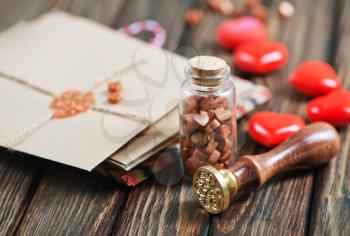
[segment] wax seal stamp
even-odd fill
[[[58,97],[53,100],[51,104],[51,107],[53,111],[53,117],[58,119],[59,118],[66,118],[77,115],[84,112],[88,111],[91,106],[95,104],[95,101],[93,96],[91,92],[88,92],[84,93],[79,91],[71,90],[70,91],[66,91],[64,92]]]
[[[227,209],[232,198],[239,192],[260,187],[268,180],[275,175],[286,170],[295,169],[302,167],[316,167],[329,161],[339,152],[340,146],[340,139],[338,133],[329,123],[319,122],[307,126],[295,133],[286,141],[280,145],[266,153],[254,156],[246,155],[240,158],[237,162],[225,169],[218,170],[211,166],[204,166],[197,169],[193,177],[193,184],[195,192],[200,204],[209,212],[215,214],[219,213]]]
[[[224,209],[226,209],[229,205],[230,199],[230,195],[236,194],[237,187],[234,176],[230,172],[225,169],[219,170],[211,166],[205,166],[199,168],[196,172],[193,178],[193,184],[195,188],[196,193],[200,203],[207,211],[214,214],[219,213]],[[227,177],[230,176],[230,178]]]

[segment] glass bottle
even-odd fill
[[[236,150],[236,98],[235,89],[230,72],[230,67],[221,59],[217,57],[207,56],[198,56],[190,59],[188,64],[185,69],[186,79],[181,86],[180,99],[180,137],[181,153],[188,173],[192,174],[196,169],[204,165],[211,165],[218,169],[226,168],[234,158]]]

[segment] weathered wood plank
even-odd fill
[[[207,232],[208,223],[209,218],[207,213],[202,209],[197,206],[197,201],[192,190],[191,181],[192,180],[188,179],[180,184],[173,186],[163,186],[154,180],[148,181],[140,186],[131,190],[126,207],[122,216],[117,223],[114,233],[114,235],[201,235]]]
[[[102,24],[107,25],[114,28],[115,19],[120,15],[123,9],[124,4],[127,0],[110,1],[112,0],[102,0],[98,1],[92,0],[78,0],[74,1],[70,0],[56,0],[51,6],[51,10],[61,10],[68,11],[73,14],[89,18]]]
[[[272,180],[258,192],[243,197],[236,202],[223,214],[214,218],[211,230],[211,234],[244,235],[304,235],[307,231],[308,219],[313,182],[313,176],[312,172],[305,171],[296,173],[288,173],[277,179]],[[331,30],[334,13],[334,1],[325,0],[319,1],[315,4],[311,1],[306,1],[296,0],[291,2],[296,6],[297,14],[293,18],[286,22],[280,21],[277,14],[276,9],[278,1],[272,2],[270,8],[270,16],[268,22],[270,37],[281,41],[285,43],[289,49],[290,53],[290,59],[288,65],[279,73],[266,76],[265,81],[272,91],[274,98],[269,104],[269,110],[281,112],[297,113],[305,117],[305,106],[307,99],[291,89],[287,81],[289,75],[296,65],[307,59],[316,58],[327,60],[328,53],[327,48],[332,37],[327,33]],[[252,149],[248,152],[263,152],[267,150],[258,146]],[[261,77],[255,80],[262,82]],[[317,42],[310,40],[317,38]]]
[[[110,233],[113,225],[124,204],[127,191],[118,184],[99,176],[76,169],[57,164],[51,164],[45,173],[44,177],[35,193],[32,201],[17,232],[18,235],[106,235]]]
[[[317,172],[315,189],[312,208],[310,230],[310,235],[349,235],[350,231],[350,226],[349,222],[350,214],[350,127],[339,128],[342,142],[341,147],[341,151],[336,160],[333,160],[330,165],[324,167]],[[334,36],[337,40],[337,44],[330,45],[335,51],[334,63],[339,75],[342,80],[345,89],[350,90],[350,28],[348,24],[350,17],[350,1],[338,1],[338,8],[339,12],[337,16],[333,31]]]
[[[39,0],[31,3],[27,1],[23,0],[0,0],[0,19],[1,17],[0,26],[1,30],[8,27],[13,24],[20,20],[29,19],[35,16],[44,11],[51,8],[52,3],[53,5],[53,0]]]
[[[28,156],[23,157],[19,154],[11,153],[7,150],[1,148],[0,155],[0,222],[0,235],[12,235],[15,231],[25,212],[31,200],[37,185],[41,178],[41,174],[38,171],[41,165],[39,160]]]

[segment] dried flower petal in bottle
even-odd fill
[[[181,88],[180,117],[180,131],[181,151],[187,171],[192,174],[198,168],[204,165],[210,164],[219,169],[224,168],[233,160],[236,149],[236,105],[235,90],[233,82],[230,78],[230,67],[220,58],[209,56],[199,56],[190,59],[185,71],[186,79]]]

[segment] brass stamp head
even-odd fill
[[[197,169],[193,177],[193,185],[195,189],[196,196],[197,196],[200,203],[208,212],[213,214],[217,214],[225,210],[229,205],[231,197],[236,194],[237,190],[236,180],[232,173],[225,169],[220,171],[211,166],[204,166]]]

